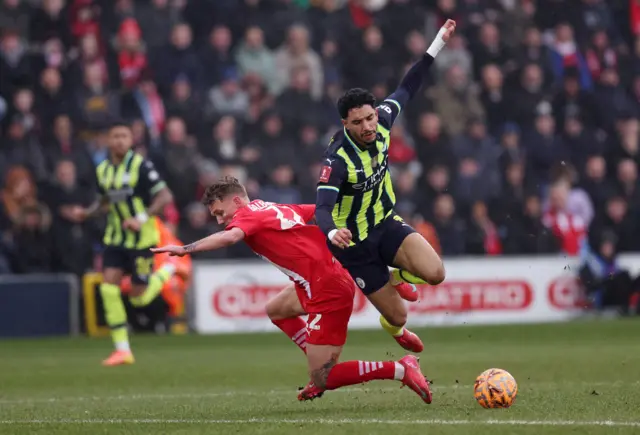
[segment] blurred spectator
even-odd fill
[[[429,91],[429,95],[432,100],[436,112],[440,114],[445,131],[451,136],[455,136],[463,132],[466,126],[471,119],[484,117],[485,111],[480,102],[475,85],[470,82],[470,78],[467,73],[459,65],[454,65],[447,70],[444,78],[443,83],[437,85]]]
[[[220,83],[225,73],[235,67],[234,60],[231,52],[232,40],[232,36],[228,27],[222,26],[217,26],[212,29],[209,37],[208,44],[201,48],[198,53],[198,58],[201,62],[202,68],[205,72],[204,85],[207,90]]]
[[[270,180],[261,191],[259,195],[263,200],[283,204],[299,204],[301,201],[300,191],[294,187],[294,179],[295,175],[293,170],[289,164],[280,164],[275,167],[271,173]]]
[[[30,27],[30,38],[33,42],[41,44],[52,38],[58,38],[66,48],[70,48],[72,43],[70,23],[65,8],[65,0],[42,0],[41,7],[36,9],[32,16]]]
[[[236,60],[241,74],[245,75],[251,73],[256,74],[275,91],[273,87],[277,80],[276,73],[275,58],[273,52],[265,45],[263,30],[256,26],[252,26],[247,29],[244,40],[236,52]]]
[[[0,0],[0,29],[14,29],[22,40],[28,40],[30,35],[29,28],[30,7],[24,0]]]
[[[469,122],[467,134],[455,138],[452,146],[459,164],[458,168],[457,199],[465,211],[473,203],[477,201],[487,201],[500,194],[500,175],[498,162],[499,154],[499,148],[492,137],[488,136],[484,122],[478,119],[474,119]]]
[[[628,271],[622,268],[617,261],[618,252],[616,246],[618,239],[616,235],[610,232],[606,232],[600,237],[586,255],[579,271],[580,280],[586,291],[588,297],[592,302],[595,309],[616,308],[621,313],[627,314],[629,307],[630,297],[633,291],[633,283]]]
[[[203,100],[200,93],[194,92],[190,82],[186,76],[179,76],[173,84],[171,90],[171,94],[166,104],[166,111],[168,116],[176,116],[183,119],[187,126],[188,131],[193,133],[197,132],[202,126],[204,117],[202,111]]]
[[[73,163],[73,181],[86,187],[94,188],[95,182],[95,168],[90,156],[83,144],[74,135],[73,126],[68,115],[58,115],[53,122],[52,134],[51,138],[44,143],[44,151],[46,159],[47,172],[51,174],[55,174],[57,165],[60,160],[67,160]]]
[[[166,180],[174,195],[177,207],[181,212],[192,201],[197,191],[198,179],[198,163],[202,159],[193,140],[187,135],[186,126],[182,119],[173,117],[167,120],[164,147],[164,154],[165,160],[164,164],[167,173]]]
[[[599,244],[608,231],[616,237],[615,251],[619,252],[628,252],[640,250],[640,232],[637,225],[636,217],[629,212],[629,206],[624,196],[615,193],[608,198],[602,210],[590,225],[588,234],[590,246],[594,249],[598,249]]]
[[[605,159],[600,155],[592,155],[586,161],[584,173],[581,185],[593,202],[595,210],[602,210],[608,197],[613,189],[613,187],[607,178],[607,169]]]
[[[111,91],[105,82],[105,72],[99,63],[93,63],[86,66],[84,70],[83,86],[78,89],[76,95],[77,106],[80,114],[80,127],[85,135],[92,135],[98,130],[102,129],[109,125],[114,119],[118,119],[120,115],[120,98],[115,92]]]
[[[449,255],[460,255],[464,253],[465,245],[465,228],[463,222],[458,219],[455,215],[455,204],[451,195],[443,194],[436,198],[434,204],[433,217],[434,215],[433,223],[442,247],[442,254],[446,256]]]
[[[521,73],[519,87],[514,89],[512,97],[512,118],[522,129],[527,130],[533,127],[533,123],[537,113],[541,110],[551,110],[544,107],[549,105],[544,86],[543,70],[536,64],[532,63],[525,66]]]
[[[545,227],[549,229],[556,237],[564,253],[570,255],[577,255],[580,251],[585,240],[588,222],[587,224],[583,218],[573,213],[568,210],[568,201],[570,190],[570,183],[565,180],[559,180],[552,185],[549,191],[549,206],[544,212],[542,221]]]
[[[474,70],[474,76],[477,80],[481,78],[481,72],[484,67],[489,64],[494,64],[503,69],[507,69],[512,61],[511,56],[501,38],[500,31],[494,23],[490,22],[484,22],[480,28],[478,42],[472,47]]]
[[[35,136],[27,134],[24,124],[15,116],[9,123],[7,129],[7,134],[2,147],[1,151],[8,164],[12,166],[18,165],[27,167],[34,176],[36,180],[41,181],[47,177],[46,164],[42,149]]]
[[[13,100],[13,108],[14,112],[12,116],[12,121],[20,123],[24,130],[24,134],[28,136],[39,134],[41,126],[38,118],[34,111],[34,95],[31,89],[24,88],[16,90]]]
[[[467,228],[466,234],[465,253],[472,255],[500,255],[502,252],[502,243],[498,228],[489,216],[486,204],[482,200],[474,203],[471,209],[471,214]]]
[[[447,45],[447,50],[442,51],[436,58],[434,62],[436,69],[438,78],[442,79],[449,70],[456,64],[463,72],[467,76],[471,76],[473,72],[472,68],[473,62],[471,54],[466,47],[466,42],[463,36],[457,33],[452,36],[450,41]]]
[[[77,207],[87,207],[94,201],[94,195],[93,186],[80,186],[77,181],[76,166],[72,160],[61,159],[57,162],[54,173],[55,177],[53,185],[47,199],[52,208],[53,224],[51,229],[53,246],[53,262],[56,270],[82,275],[92,267],[93,248],[90,240],[99,235],[98,231],[94,231],[94,221],[78,221],[72,210]]]
[[[42,130],[46,132],[50,131],[52,127],[54,118],[59,115],[65,113],[70,113],[72,109],[69,99],[69,95],[65,92],[61,75],[57,69],[51,68],[46,68],[41,72],[39,85],[36,96],[35,107],[35,112],[40,115]]]
[[[592,95],[585,90],[581,89],[579,79],[575,70],[568,70],[564,77],[562,90],[557,93],[552,103],[555,118],[558,131],[564,130],[564,125],[566,118],[578,118],[587,125],[592,126],[596,125],[598,111]]]
[[[504,89],[504,81],[502,72],[496,64],[487,64],[481,69],[482,85],[480,96],[480,100],[486,111],[489,132],[494,136],[498,136],[506,122],[511,118],[511,103],[508,99]]]
[[[162,93],[167,92],[178,76],[185,75],[194,87],[199,89],[203,84],[203,68],[198,55],[193,46],[193,38],[191,29],[187,23],[178,23],[172,29],[170,42],[169,46],[157,52],[152,63],[156,75],[156,79]]]
[[[523,141],[527,151],[528,172],[535,182],[539,184],[544,184],[549,180],[549,169],[556,164],[567,160],[569,157],[562,139],[556,133],[555,122],[553,118],[550,114],[543,112],[536,117],[535,122],[535,130],[526,136]]]
[[[450,145],[450,141],[442,131],[442,123],[437,113],[425,112],[420,116],[416,137],[416,151],[419,161],[426,171],[436,165],[444,165],[450,172],[454,171],[457,165],[457,159]]]
[[[146,69],[148,64],[147,57],[144,44],[141,38],[142,34],[139,26],[136,20],[132,18],[126,18],[120,25],[114,46],[117,56],[117,60],[119,71],[119,78],[122,85],[125,89],[131,89],[137,85],[141,78],[142,74]]]
[[[152,51],[160,48],[169,42],[169,37],[172,27],[180,20],[180,12],[178,8],[173,5],[171,0],[152,0],[147,4],[136,5],[135,13],[135,17],[140,26],[145,43]]]
[[[561,23],[556,26],[553,41],[551,45],[552,65],[555,77],[558,82],[562,79],[567,68],[572,68],[578,71],[581,87],[585,89],[590,89],[592,85],[591,76],[586,61],[577,44],[574,38],[574,33],[572,27],[567,23]]]
[[[26,46],[20,39],[19,35],[14,31],[5,29],[0,35],[0,94],[10,98],[17,86],[29,84],[31,80],[31,63],[27,54]]]
[[[504,254],[549,254],[559,252],[560,248],[560,240],[543,224],[542,213],[542,208],[540,198],[536,195],[526,195],[522,209],[507,217],[505,224],[506,234],[504,240]]]
[[[314,100],[320,100],[322,93],[324,80],[321,60],[317,53],[314,52],[310,46],[310,38],[308,29],[300,25],[294,25],[289,30],[285,44],[277,50],[275,59],[278,79],[278,85],[276,89],[276,93],[281,93],[286,89],[292,77],[292,72],[299,67],[306,67],[310,75],[310,87],[311,95]]]
[[[223,73],[221,83],[217,86],[213,87],[209,92],[209,103],[210,107],[209,112],[209,117],[230,115],[235,116],[241,116],[247,111],[249,104],[249,99],[247,95],[240,86],[238,73],[234,68],[230,68]]]

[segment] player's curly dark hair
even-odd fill
[[[247,196],[246,190],[236,177],[225,176],[213,184],[207,187],[202,198],[202,203],[207,207],[217,200],[222,200],[230,195],[237,194]]]
[[[337,103],[338,111],[342,119],[346,119],[350,110],[354,108],[358,108],[367,105],[374,106],[376,101],[375,97],[372,93],[365,89],[359,88],[353,88],[344,93],[339,99]]]

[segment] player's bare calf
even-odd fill
[[[341,346],[327,346],[309,345],[308,350],[309,371],[312,381],[298,395],[299,401],[311,400],[320,396],[324,390],[330,390],[376,380],[396,380],[401,382],[403,386],[407,386],[420,396],[423,401],[429,405],[432,401],[432,395],[429,387],[429,383],[421,372],[418,360],[415,356],[408,355],[397,361],[348,361],[340,363],[338,361],[342,348]]]

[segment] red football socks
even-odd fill
[[[306,354],[306,341],[307,337],[306,322],[300,317],[293,317],[279,320],[272,320],[272,323],[278,327]]]
[[[382,362],[358,361],[348,361],[337,364],[331,369],[326,382],[326,390],[331,390],[346,386],[362,383],[374,380],[390,380],[397,379],[397,377],[404,374],[404,368],[397,363],[392,361]],[[396,366],[400,366],[397,370]]]

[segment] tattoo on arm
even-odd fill
[[[189,253],[193,252],[200,243],[200,241],[195,241],[197,242],[194,242],[184,246],[185,251],[188,253]]]
[[[339,353],[334,353],[329,360],[318,369],[312,371],[311,378],[314,384],[318,387],[323,389],[326,388],[326,384],[329,374],[332,369],[337,363],[339,357]]]

